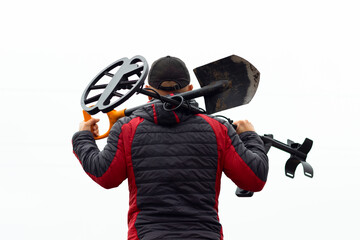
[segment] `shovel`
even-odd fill
[[[231,56],[212,62],[194,69],[194,72],[199,82],[201,87],[207,86],[208,85],[215,81],[224,80],[229,80],[229,88],[214,95],[204,95],[205,104],[207,113],[210,114],[246,104],[250,102],[255,94],[259,84],[260,76],[260,72],[249,62],[243,58],[232,54]]]

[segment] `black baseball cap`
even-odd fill
[[[190,77],[189,72],[185,64],[181,59],[175,57],[167,56],[159,59],[155,61],[152,65],[149,73],[148,80],[149,85],[157,89],[168,91],[172,91],[181,89],[189,85],[190,81]],[[177,83],[177,85],[170,87],[165,87],[160,85],[165,81],[173,81]]]

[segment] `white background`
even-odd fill
[[[93,77],[107,65],[122,57],[144,56],[150,64],[155,60],[166,55],[176,56],[184,60],[190,70],[196,67],[232,54],[236,54],[250,61],[262,73],[259,88],[251,104],[222,112],[232,119],[250,119],[259,134],[273,133],[278,140],[285,142],[288,138],[301,143],[307,136],[315,142],[307,160],[314,167],[314,178],[307,178],[299,165],[294,179],[286,178],[283,168],[289,155],[277,149],[269,150],[270,170],[268,182],[263,191],[250,198],[237,198],[234,193],[236,186],[223,175],[219,207],[219,214],[226,239],[359,239],[359,178],[360,164],[359,135],[360,105],[359,62],[359,16],[356,1],[345,0],[339,1],[279,1],[225,1],[164,1],[75,1],[15,0],[0,2],[0,81],[1,125],[0,152],[0,239],[127,239],[128,190],[126,181],[116,189],[106,190],[95,184],[84,172],[72,152],[71,138],[82,118],[80,99],[82,92]],[[138,96],[119,108],[135,106],[145,102],[145,97]],[[198,88],[196,77],[192,74],[193,84]],[[106,129],[106,119],[100,127]]]

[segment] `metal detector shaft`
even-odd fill
[[[220,80],[199,89],[190,91],[178,94],[170,97],[166,96],[162,96],[151,91],[143,89],[137,91],[141,93],[156,99],[156,100],[150,102],[136,107],[120,110],[122,111],[113,110],[107,113],[109,121],[109,128],[106,133],[99,136],[94,136],[95,140],[106,138],[109,134],[112,127],[117,121],[120,117],[121,118],[125,116],[130,116],[134,111],[138,109],[155,103],[162,102],[168,103],[176,107],[174,109],[170,108],[170,112],[176,108],[181,107],[193,112],[200,112],[202,111],[198,108],[189,104],[182,104],[184,100],[188,100],[193,99],[199,97],[217,93],[227,90],[230,86],[229,81],[225,80]],[[83,109],[84,120],[87,121],[91,119],[91,115],[84,110]]]
[[[271,146],[279,149],[291,154],[299,157],[303,159],[306,159],[307,155],[292,147],[277,140],[273,139],[273,138],[266,135],[262,136],[260,136],[264,143],[267,144],[267,143],[271,144]]]
[[[229,81],[225,80],[220,80],[210,84],[199,89],[186,92],[178,94],[174,96],[180,96],[184,98],[184,100],[188,100],[220,92],[224,91],[229,88]],[[128,116],[136,110],[145,106],[146,106],[163,101],[171,104],[178,105],[180,104],[180,102],[174,98],[170,97],[160,96],[150,91],[142,90],[141,89],[141,93],[154,98],[157,99],[149,103],[145,104],[132,108],[126,109],[125,111],[125,115]],[[187,108],[189,108],[189,106],[183,103],[182,107]]]

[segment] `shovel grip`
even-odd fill
[[[107,113],[107,114],[109,121],[109,128],[107,132],[103,134],[98,136],[94,136],[94,140],[99,140],[108,137],[109,134],[112,127],[117,121],[120,117],[121,118],[125,116],[125,109],[119,111],[113,110]],[[91,115],[84,110],[83,111],[84,121],[86,122],[92,118]],[[93,130],[90,131],[93,132]]]

